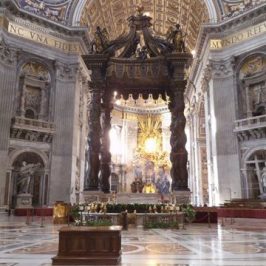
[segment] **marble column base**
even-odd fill
[[[80,195],[79,203],[83,203],[100,202],[106,202],[110,201],[111,194],[107,194],[101,191],[83,191]]]
[[[23,194],[18,194],[17,196],[16,203],[16,207],[17,209],[22,208],[32,208],[32,197],[34,197],[30,194],[26,194],[27,193]]]
[[[265,192],[263,193],[258,197],[261,199],[266,200],[266,193]]]
[[[188,189],[188,191],[173,191],[171,195],[172,199],[172,203],[181,204],[187,204],[191,203],[191,193]]]

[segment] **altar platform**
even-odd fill
[[[182,203],[190,204],[190,199],[191,191],[178,191],[171,193],[162,195],[158,193],[130,193],[126,192],[112,193],[107,194],[99,191],[84,191],[80,197],[80,203],[103,202],[111,202],[123,204],[139,203],[140,204],[147,204],[170,203],[184,204]]]

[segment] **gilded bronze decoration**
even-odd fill
[[[176,26],[171,35],[166,38],[155,36],[151,29],[152,24],[151,22],[152,18],[144,14],[142,8],[138,7],[137,15],[128,17],[129,32],[121,35],[116,40],[109,40],[108,35],[105,30],[97,28],[97,38],[94,40],[90,55],[83,55],[83,59],[88,69],[92,71],[91,78],[91,95],[92,101],[89,113],[89,135],[88,139],[89,149],[87,156],[89,158],[90,172],[88,176],[87,189],[92,190],[98,190],[99,175],[100,177],[101,190],[108,193],[110,189],[109,182],[111,157],[109,150],[109,137],[107,133],[111,125],[111,119],[110,114],[112,107],[112,95],[115,89],[118,94],[124,97],[141,93],[145,95],[152,95],[157,99],[161,94],[165,100],[169,95],[169,108],[172,114],[171,133],[171,145],[172,149],[170,158],[172,163],[171,175],[172,179],[172,190],[188,190],[187,183],[187,153],[185,148],[186,140],[184,129],[186,121],[184,115],[184,90],[186,85],[185,76],[185,70],[190,63],[192,58],[191,54],[185,51],[184,36],[179,26]],[[99,121],[102,115],[102,127]],[[138,52],[143,52],[141,57]],[[101,160],[101,172],[99,164]],[[102,113],[100,110],[102,102]]]

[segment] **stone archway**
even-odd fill
[[[12,163],[12,174],[11,172],[12,180],[11,192],[12,198],[12,208],[26,208],[34,206],[38,206],[42,205],[45,200],[46,195],[45,194],[47,183],[44,179],[45,179],[45,162],[40,155],[32,151],[26,151],[17,155],[14,159]]]

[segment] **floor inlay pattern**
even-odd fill
[[[187,226],[185,230],[181,229],[177,230],[162,230],[158,229],[144,230],[141,227],[136,229],[132,228],[127,231],[122,231],[122,266],[129,266],[137,265],[142,266],[165,266],[226,265],[236,266],[244,265],[249,266],[266,265],[266,225],[265,220],[245,219],[237,219],[233,220],[224,220],[225,225],[221,227],[221,222],[217,225],[213,225],[210,229],[207,224],[194,224]],[[58,229],[62,226],[58,225],[53,225],[51,219],[46,219],[43,227],[40,218],[34,218],[30,225],[26,225],[25,217],[6,216],[5,214],[0,214],[0,266],[29,266],[33,265],[40,266],[51,266],[51,258],[57,253],[58,243]]]

